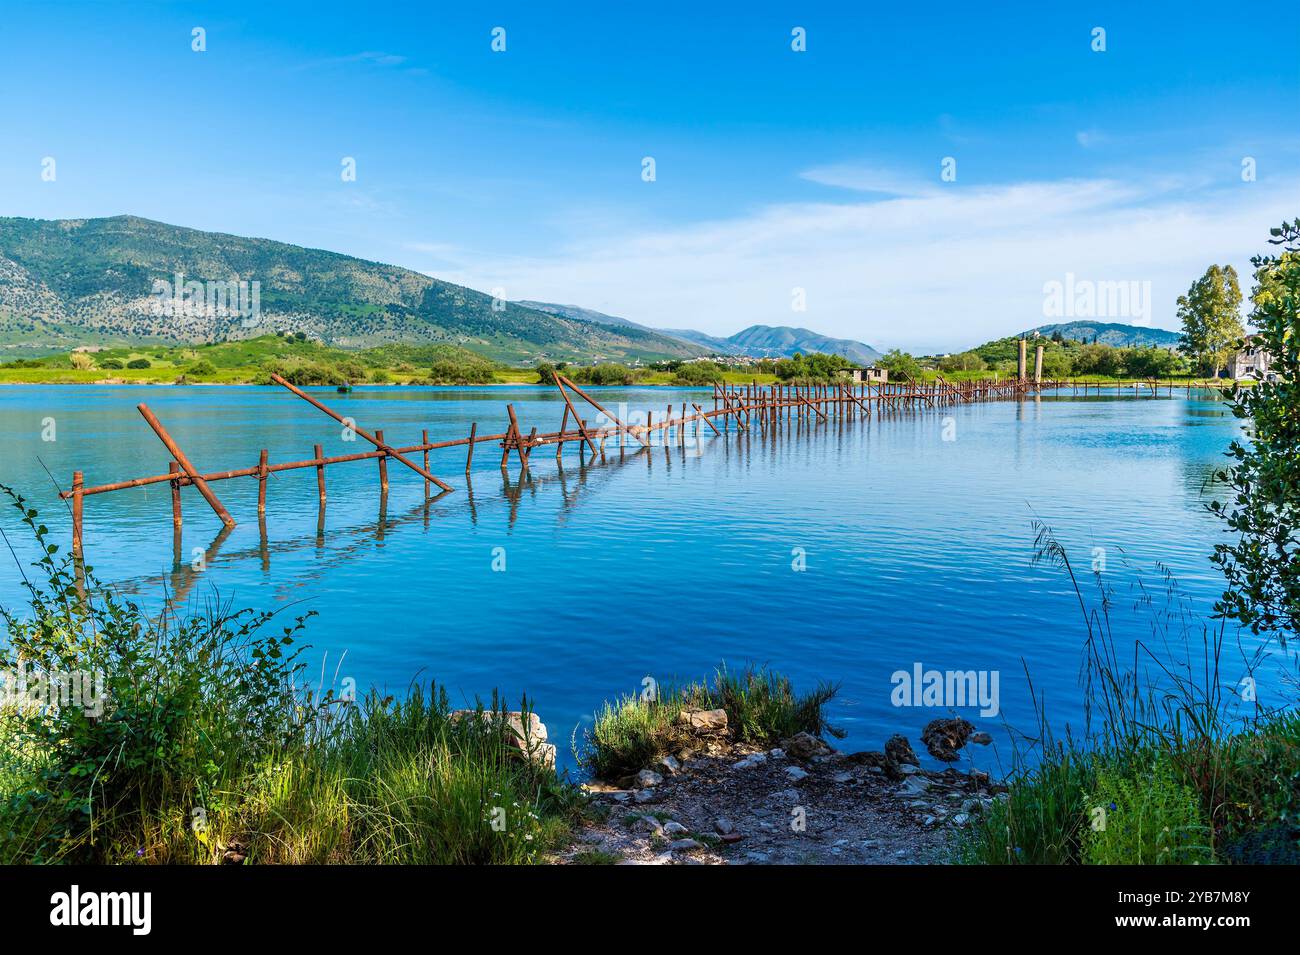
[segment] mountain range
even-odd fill
[[[713,336],[692,329],[650,328],[627,319],[576,306],[532,301],[520,301],[521,305],[553,314],[615,327],[627,327],[654,332],[676,338],[715,355],[746,355],[769,358],[791,357],[795,353],[819,352],[837,354],[861,364],[870,364],[881,357],[881,353],[870,345],[849,339],[835,339],[801,327],[752,325],[728,337]]]
[[[783,358],[798,352],[834,352],[860,364],[874,362],[881,354],[862,342],[828,337],[803,328],[754,324],[724,339],[689,329],[658,329],[579,306],[530,301],[508,302],[401,267],[286,243],[184,228],[131,215],[107,218],[46,220],[0,217],[0,347],[11,352],[64,350],[84,345],[187,344],[248,339],[272,332],[300,332],[335,348],[362,348],[391,343],[457,345],[505,363],[622,361],[629,362],[696,358],[711,354]]]
[[[246,339],[274,332],[301,332],[335,347],[360,348],[389,343],[454,344],[503,362],[528,363],[543,359],[577,362],[606,360],[631,361],[697,357],[705,350],[674,337],[631,326],[612,327],[532,309],[402,268],[275,241],[200,231],[129,216],[79,220],[0,219],[0,344],[12,351],[64,349],[86,344],[189,343]]]

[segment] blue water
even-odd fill
[[[1105,581],[1117,594],[1113,618],[1122,647],[1151,634],[1149,616],[1133,610],[1138,579],[1157,585],[1166,567],[1195,611],[1207,617],[1221,581],[1207,557],[1222,531],[1205,509],[1207,479],[1238,427],[1223,405],[1205,399],[1060,396],[792,426],[775,441],[752,433],[622,454],[610,443],[604,462],[584,467],[571,447],[560,469],[551,450],[539,449],[523,479],[514,456],[503,479],[498,446],[480,445],[467,481],[463,449],[434,452],[432,470],[458,490],[426,506],[421,479],[392,461],[386,511],[380,515],[376,461],[330,467],[324,530],[319,534],[314,470],[281,473],[270,481],[264,543],[256,515],[256,481],[242,478],[213,485],[240,524],[228,535],[193,487],[184,490],[184,534],[176,563],[166,484],[86,499],[85,554],[98,575],[157,604],[165,588],[198,603],[217,593],[242,605],[319,612],[309,629],[311,675],[400,691],[414,678],[435,678],[464,702],[500,689],[512,700],[527,691],[571,766],[568,739],[604,698],[639,690],[647,674],[661,681],[705,675],[721,661],[768,663],[806,686],[825,678],[843,683],[830,714],[853,748],[877,748],[895,731],[917,737],[923,724],[948,710],[892,706],[892,672],[924,668],[999,672],[1000,715],[958,711],[998,737],[996,746],[971,753],[978,764],[1008,764],[1005,721],[1029,729],[1034,711],[1025,670],[1058,727],[1083,717],[1079,673],[1085,634],[1075,594],[1060,569],[1032,563],[1035,518],[1051,525],[1075,562],[1091,599],[1093,548],[1105,548]],[[1,480],[24,490],[65,543],[70,520],[52,485],[82,469],[88,485],[166,471],[167,454],[134,408],[146,400],[202,472],[250,466],[267,447],[272,462],[310,458],[313,442],[332,455],[367,450],[307,403],[275,388],[67,387],[0,389]],[[506,429],[505,403],[514,403],[523,431],[557,429],[563,406],[540,388],[376,388],[319,396],[393,444],[417,444],[423,427],[437,440]],[[600,400],[664,414],[667,404],[708,399],[708,391],[598,388]],[[16,566],[0,563],[0,601],[12,607],[21,599]],[[1259,676],[1261,701],[1281,693],[1277,650]],[[7,507],[0,523],[25,557],[32,553]],[[1234,683],[1245,671],[1233,635],[1225,679]],[[56,441],[41,439],[46,418],[54,418]],[[496,548],[504,548],[505,571],[492,570]],[[206,568],[189,569],[197,552]]]

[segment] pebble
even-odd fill
[[[839,784],[842,784],[851,782],[853,778],[852,774],[848,772],[840,772],[832,775],[832,781]]]
[[[683,835],[687,833],[688,829],[681,823],[674,821],[669,821],[663,825],[662,829],[665,834],[670,836]]]
[[[658,799],[657,793],[652,789],[643,789],[637,791],[634,796],[635,803],[644,804],[653,802]]]
[[[781,759],[785,758],[786,754],[784,750],[780,748],[774,748],[769,751],[768,755],[774,759]]]
[[[695,840],[690,838],[683,838],[670,843],[669,852],[686,851],[702,848],[702,844]]]
[[[796,782],[804,779],[809,775],[806,771],[796,766],[790,766],[785,771],[787,777]]]
[[[767,759],[767,754],[759,752],[747,756],[733,764],[733,769],[745,769],[764,764]]]
[[[714,821],[714,828],[717,833],[724,836],[735,832],[735,827],[731,820],[725,817],[721,817]]]
[[[637,774],[636,781],[638,786],[644,789],[656,786],[663,782],[663,776],[649,769],[643,769]]]

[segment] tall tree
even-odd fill
[[[1263,347],[1270,353],[1276,377],[1245,388],[1234,388],[1232,399],[1234,414],[1245,422],[1246,440],[1233,442],[1228,453],[1234,464],[1215,475],[1232,490],[1230,502],[1213,502],[1209,509],[1223,517],[1238,537],[1235,543],[1217,545],[1213,559],[1223,572],[1229,586],[1215,608],[1220,615],[1238,620],[1254,631],[1296,635],[1300,617],[1300,218],[1271,231],[1270,243],[1282,247],[1279,255],[1254,257],[1256,269],[1252,319]]]
[[[1177,298],[1178,316],[1183,324],[1184,339],[1180,348],[1217,376],[1240,345],[1245,333],[1240,314],[1242,299],[1237,274],[1232,266],[1211,265],[1202,277],[1194,282],[1186,295]]]

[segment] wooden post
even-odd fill
[[[74,471],[72,482],[73,501],[72,512],[73,527],[72,532],[72,551],[74,558],[80,560],[83,555],[83,515],[84,497],[83,493],[84,481],[83,471]]]
[[[569,416],[569,410],[566,404],[563,414],[561,426],[559,433],[560,437],[557,443],[556,455],[557,463],[561,460],[564,443],[564,435],[567,427],[567,423]]]
[[[378,464],[381,492],[382,497],[388,494],[389,487],[387,469],[387,460],[388,454],[386,452],[378,457]],[[381,428],[374,433],[379,445],[382,451],[385,447],[383,435],[385,434]],[[428,473],[428,469],[426,467],[423,472]]]
[[[425,447],[423,451],[423,466],[426,472],[430,470],[429,450],[428,449],[429,441],[427,429],[422,429],[421,438],[421,442]],[[430,490],[430,482],[425,478],[424,487],[425,498],[428,498]]]
[[[259,456],[258,473],[258,512],[259,516],[264,516],[266,511],[267,473],[268,450],[262,448]]]
[[[468,474],[471,468],[473,455],[475,444],[476,429],[477,427],[476,422],[472,422],[468,441],[468,445],[466,465],[466,474]]]
[[[136,407],[188,476],[190,480],[208,502],[214,511],[227,527],[234,527],[236,523],[210,488],[146,404],[141,403]]]
[[[510,421],[510,430],[513,435],[514,440],[514,444],[521,467],[527,467],[527,456],[523,441],[520,432],[515,412],[512,404],[508,404],[507,409]],[[508,456],[508,447],[506,450]]]
[[[1018,362],[1018,379],[1023,382],[1026,378],[1027,350],[1027,342],[1024,338],[1020,338],[1018,346],[1019,347]]]
[[[174,527],[178,532],[182,526],[182,516],[180,486],[180,467],[174,460],[169,463],[169,473],[177,475],[170,483],[172,504],[172,514]]]
[[[318,496],[319,507],[322,509],[326,506],[326,482],[324,464],[317,464],[316,468],[317,474]],[[323,457],[322,445],[316,443],[313,448],[313,453],[315,461],[321,461]]]

